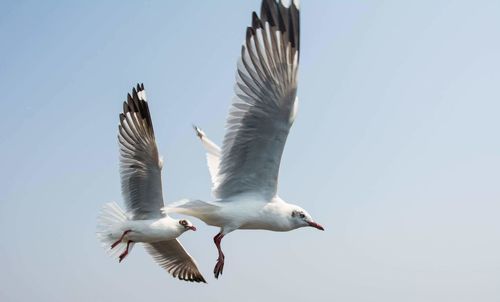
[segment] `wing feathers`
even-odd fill
[[[217,178],[213,191],[215,196],[222,199],[247,191],[255,191],[271,197],[276,193],[280,161],[286,138],[293,121],[296,98],[298,61],[299,55],[299,11],[295,1],[286,7],[283,2],[271,0],[263,0],[259,17],[256,13],[252,13],[251,26],[247,30],[238,65],[235,88],[235,99],[229,112]]]
[[[198,269],[195,261],[185,250],[177,239],[173,239],[173,240],[157,242],[155,243],[145,244],[145,247],[148,252],[159,265],[166,270],[175,278],[182,280],[194,282],[200,282],[207,283]]]
[[[211,178],[212,183],[215,187],[217,184],[217,176],[219,168],[220,160],[221,149],[214,142],[209,139],[201,129],[196,126],[193,126],[197,136],[200,140],[203,146],[207,152],[206,157],[208,167]]]
[[[151,116],[148,105],[145,98],[144,85],[139,83],[136,88],[133,88],[132,93],[127,95],[127,100],[123,104],[123,112],[119,116],[120,121],[118,134],[118,138],[120,150],[120,165],[122,192],[128,210],[133,215],[133,219],[144,219],[157,218],[163,216],[161,209],[164,207],[162,193],[161,176],[161,165],[155,139]]]

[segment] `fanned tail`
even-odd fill
[[[105,204],[102,208],[98,219],[96,235],[101,242],[103,247],[107,250],[108,254],[114,258],[116,258],[126,250],[126,242],[122,241],[112,249],[111,247],[122,235],[124,231],[124,223],[128,221],[129,218],[116,202],[111,202]],[[131,244],[129,248],[129,252],[131,251],[133,244]]]

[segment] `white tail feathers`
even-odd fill
[[[104,247],[112,257],[116,257],[125,251],[126,247],[126,242],[121,242],[113,248],[111,248],[112,244],[118,240],[119,240],[124,231],[123,227],[125,222],[129,220],[129,218],[116,202],[111,202],[105,204],[102,208],[98,218],[97,231],[97,236]],[[128,248],[130,253],[132,245]]]

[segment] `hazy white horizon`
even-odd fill
[[[116,134],[121,104],[135,83],[145,83],[159,148],[165,162],[163,173],[165,200],[171,202],[186,197],[210,200],[210,180],[203,151],[190,125],[196,122],[217,144],[222,142],[226,115],[232,98],[236,63],[252,11],[260,8],[260,0],[224,1],[71,2],[47,1],[5,1],[0,12],[0,38],[3,42],[0,59],[0,83],[2,111],[0,122],[0,268],[0,301],[17,301],[208,301],[477,301],[500,301],[500,139],[500,22],[498,1],[301,1],[301,56],[298,116],[290,134],[282,160],[279,189],[282,198],[305,207],[326,230],[303,229],[286,233],[240,230],[225,237],[223,247],[227,257],[223,276],[215,281],[212,272],[217,255],[212,239],[218,230],[192,218],[199,231],[183,234],[181,241],[198,262],[208,285],[183,283],[166,274],[138,245],[122,265],[107,256],[95,237],[96,218],[101,206],[107,201],[121,202]]]

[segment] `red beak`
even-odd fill
[[[320,230],[324,231],[324,228],[319,224],[315,222],[308,222],[309,226],[313,227]]]
[[[191,231],[196,231],[197,230],[195,226],[190,226],[187,228],[193,230]]]

